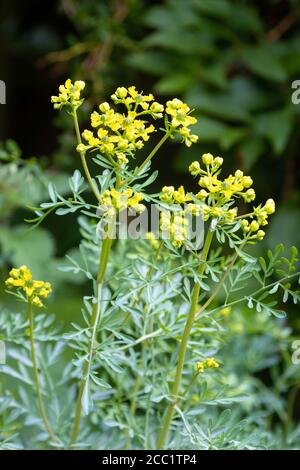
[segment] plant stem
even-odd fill
[[[56,442],[59,442],[57,438],[53,432],[48,420],[43,400],[41,390],[36,353],[35,349],[34,336],[33,311],[32,304],[29,300],[28,303],[28,311],[29,327],[30,343],[32,362],[33,366],[34,378],[34,382],[37,395],[39,409],[43,423],[48,434],[51,439]]]
[[[172,401],[168,406],[162,428],[157,443],[157,449],[163,449],[173,417],[175,407],[177,402],[183,371],[188,343],[195,316],[199,298],[200,290],[200,283],[196,282],[193,288],[191,302],[189,311],[182,337],[178,355],[178,360],[175,378],[171,390]],[[200,277],[203,275],[209,250],[213,236],[213,231],[208,231],[201,255],[201,259],[198,271]]]
[[[93,306],[90,322],[90,326],[92,333],[88,348],[88,354],[83,366],[83,373],[79,388],[76,404],[75,416],[71,433],[71,440],[70,445],[73,446],[76,442],[79,434],[82,411],[82,400],[84,391],[89,374],[92,361],[94,345],[96,337],[98,323],[99,323],[102,286],[104,280],[110,252],[112,244],[112,240],[107,231],[107,235],[102,244],[97,277],[96,284],[96,300]],[[91,188],[95,196],[100,203],[102,203],[100,196],[91,176],[87,165],[84,152],[80,152],[82,162],[86,177]],[[73,111],[74,121],[78,144],[82,143],[76,110]],[[119,187],[121,183],[120,178],[117,177],[116,183],[116,187]],[[111,227],[107,226],[109,231]]]
[[[207,308],[217,295],[224,284],[232,269],[238,257],[238,256],[237,252],[233,257],[224,274],[215,288],[212,293],[208,300],[201,306],[199,310],[195,312],[195,319],[197,319],[202,312]]]
[[[168,138],[170,134],[168,133],[170,132],[166,132],[162,138],[153,149],[148,156],[139,167],[135,170],[135,174],[138,175],[143,169],[147,164],[154,156],[163,144]]]
[[[79,388],[76,404],[76,408],[74,421],[71,436],[71,446],[73,446],[76,442],[80,428],[82,409],[82,399],[87,378],[88,377],[91,365],[96,334],[100,313],[99,306],[101,298],[102,285],[104,280],[107,265],[112,243],[112,238],[105,238],[102,246],[98,271],[97,280],[97,284],[96,301],[93,306],[90,322],[90,326],[92,330],[92,334],[88,348],[88,356],[84,363],[82,377]]]
[[[80,151],[80,155],[84,171],[89,184],[97,200],[101,203],[100,195],[95,185],[90,173],[86,160],[85,156],[85,152]],[[78,144],[82,144],[82,141],[79,126],[77,114],[76,110],[73,110],[73,113],[74,123],[77,139]]]

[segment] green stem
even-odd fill
[[[32,362],[33,366],[34,378],[34,382],[37,395],[39,409],[43,423],[48,434],[51,439],[56,442],[59,442],[57,438],[53,432],[48,420],[43,400],[41,390],[37,361],[35,348],[34,337],[33,311],[33,310],[31,301],[28,301],[28,311],[29,327],[30,343]]]
[[[79,388],[76,404],[75,416],[71,434],[71,447],[76,443],[79,432],[82,412],[82,399],[87,378],[89,375],[93,354],[97,328],[99,321],[100,311],[99,306],[100,304],[102,287],[108,262],[109,255],[112,243],[112,238],[105,238],[102,246],[98,271],[97,280],[96,302],[94,303],[90,322],[90,326],[92,330],[92,333],[88,348],[88,356],[84,363],[82,377]]]
[[[233,257],[224,274],[215,288],[212,293],[208,300],[201,306],[199,310],[195,312],[195,319],[197,319],[202,312],[207,308],[217,295],[223,286],[233,267],[238,257],[238,256],[237,252]]]
[[[157,443],[157,449],[163,449],[171,425],[181,383],[186,354],[188,343],[194,320],[199,298],[200,290],[200,283],[196,282],[193,289],[190,308],[183,333],[179,350],[177,367],[174,381],[171,390],[172,401],[168,406],[163,424]],[[213,231],[209,230],[205,242],[201,255],[201,259],[198,271],[200,277],[203,275],[209,250],[213,236]]]
[[[88,348],[88,356],[84,363],[82,377],[79,388],[76,404],[75,416],[71,434],[71,446],[74,446],[77,440],[79,432],[82,412],[82,401],[84,390],[89,373],[92,361],[94,345],[96,337],[97,327],[99,322],[102,287],[104,280],[112,244],[112,238],[110,238],[109,233],[110,228],[108,225],[108,230],[102,244],[97,277],[96,301],[93,306],[90,322],[90,326],[92,333]],[[92,179],[87,166],[84,153],[81,153],[81,156],[87,179],[98,201],[101,203],[99,194],[96,188],[94,187]],[[76,133],[80,144],[81,140],[76,112],[74,110],[74,118]],[[117,179],[116,185],[117,189],[121,183],[120,179]]]
[[[199,375],[199,372],[197,372],[197,374],[196,372],[190,381],[186,388],[182,394],[182,397],[185,397],[191,388],[195,381]]]
[[[97,200],[101,203],[100,195],[95,185],[90,173],[86,160],[85,156],[85,152],[80,151],[80,155],[84,171],[89,184]],[[82,141],[79,126],[77,114],[76,110],[73,110],[73,113],[74,123],[77,139],[78,144],[82,144]]]
[[[167,131],[162,138],[153,149],[148,156],[139,167],[135,170],[135,174],[138,175],[143,169],[147,164],[154,156],[163,144],[168,138],[170,135],[169,131],[168,133]]]
[[[92,333],[88,348],[88,354],[83,366],[83,372],[80,384],[76,403],[75,416],[71,433],[71,447],[76,443],[80,428],[82,409],[82,400],[87,378],[88,378],[92,361],[94,345],[96,336],[97,328],[99,321],[102,286],[105,275],[112,243],[112,239],[108,235],[103,241],[100,256],[97,278],[96,283],[97,283],[96,292],[96,300],[93,306],[90,322],[90,326]],[[95,186],[85,159],[85,152],[80,152],[81,159],[87,180],[97,200],[102,204],[99,192]],[[76,110],[73,110],[74,123],[78,144],[82,143]]]

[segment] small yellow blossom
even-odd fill
[[[44,307],[43,306],[43,304],[38,296],[34,296],[32,300],[32,304],[37,307],[40,308]]]
[[[194,161],[189,167],[189,172],[190,172],[192,176],[196,176],[200,174],[201,172],[200,163],[198,161]]]
[[[160,200],[167,203],[172,204],[184,204],[190,201],[191,201],[191,197],[187,195],[185,190],[183,186],[181,185],[177,190],[172,186],[164,186],[162,189],[162,193],[160,197]]]
[[[257,235],[256,233],[256,237],[258,240],[262,240],[264,238],[265,234],[266,233],[262,230],[258,230]]]
[[[39,297],[47,298],[52,291],[50,283],[42,281],[36,280],[32,280],[32,276],[31,271],[24,265],[19,268],[12,268],[9,274],[11,276],[4,282],[8,288],[15,288],[23,290],[25,294],[27,301],[40,308],[44,306]]]
[[[187,104],[176,98],[166,103],[166,112],[170,117],[170,123],[169,121],[171,135],[177,134],[182,137],[183,142],[189,147],[194,143],[198,141],[198,136],[190,133],[189,126],[197,123],[197,119],[189,115],[191,111]]]
[[[259,225],[257,221],[253,220],[250,224],[249,228],[251,232],[255,232],[258,231],[259,227]]]
[[[202,161],[205,166],[203,169],[198,161],[194,161],[189,167],[189,172],[195,177],[199,177],[198,183],[201,189],[194,197],[199,201],[200,211],[204,221],[214,218],[218,223],[231,225],[236,223],[238,219],[238,212],[237,207],[231,207],[235,199],[241,198],[246,202],[250,202],[254,200],[256,196],[252,187],[253,181],[251,177],[246,175],[239,169],[223,180],[219,177],[223,160],[221,157],[213,157],[210,153],[202,154]],[[265,233],[260,227],[268,224],[268,215],[275,213],[275,204],[273,199],[268,199],[265,204],[254,207],[248,218],[241,220],[241,227],[244,235],[249,241],[260,240],[264,237]],[[173,199],[173,192],[169,191],[160,198],[163,200]]]
[[[160,215],[160,228],[163,233],[163,237],[169,239],[175,248],[181,248],[185,242],[188,232],[188,222],[185,211],[169,211],[163,210]]]
[[[192,199],[186,192],[184,187],[182,186],[175,190],[174,186],[163,186],[160,198],[162,202],[171,206],[171,210],[169,211],[164,208],[160,215],[160,228],[164,234],[164,238],[169,238],[175,248],[179,248],[184,245],[187,238],[189,227],[189,220],[188,215],[198,216],[200,212],[200,207],[193,203],[189,203]],[[187,205],[183,208],[181,207]]]
[[[196,363],[196,369],[198,373],[203,373],[206,369],[215,368],[219,368],[220,364],[214,359],[216,358],[207,358],[203,361],[199,362]]]
[[[82,134],[83,139],[85,143],[76,147],[79,152],[85,152],[88,150],[98,150],[103,154],[115,160],[121,165],[126,165],[128,162],[128,157],[134,156],[135,152],[143,147],[145,142],[149,140],[151,134],[156,131],[155,126],[143,118],[147,116],[158,119],[163,117],[164,106],[156,102],[152,94],[146,95],[136,90],[134,86],[127,88],[123,87],[119,87],[111,97],[115,105],[123,104],[126,108],[126,113],[121,113],[114,110],[108,102],[104,102],[99,105],[99,112],[95,111],[91,114],[91,127],[97,130],[94,132],[86,129]]]
[[[254,200],[256,196],[255,192],[253,188],[248,189],[243,195],[243,199],[244,197],[245,202],[250,202]]]
[[[275,211],[275,203],[273,199],[268,199],[266,202],[265,207],[264,205],[264,210],[266,211],[268,215],[273,214]]]
[[[203,154],[202,159],[203,163],[206,165],[211,165],[213,163],[214,159],[213,155],[209,153],[205,154]]]
[[[143,212],[145,209],[144,205],[140,203],[143,199],[143,194],[138,192],[134,193],[131,188],[120,191],[115,190],[117,189],[112,188],[111,190],[106,190],[100,197],[103,207],[104,218],[105,217],[113,218],[117,213],[125,209],[130,208],[134,210],[139,213]]]
[[[59,92],[58,96],[52,96],[51,101],[54,105],[54,109],[59,109],[65,106],[69,106],[74,109],[76,109],[82,104],[83,100],[80,96],[82,91],[85,87],[85,82],[81,80],[77,81],[73,84],[71,80],[67,78],[65,84],[59,86]]]

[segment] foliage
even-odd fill
[[[237,155],[244,170],[250,170],[257,160],[268,153],[273,159],[273,164],[277,165],[276,158],[284,154],[296,130],[299,117],[299,108],[291,103],[292,81],[298,78],[300,67],[298,56],[299,34],[295,24],[299,13],[299,5],[295,2],[288,2],[286,29],[283,27],[284,19],[272,26],[268,24],[267,8],[261,12],[250,2],[239,2],[232,0],[213,0],[209,2],[203,2],[196,0],[187,0],[183,12],[181,2],[177,0],[167,0],[161,5],[155,5],[147,11],[144,21],[152,30],[140,44],[140,51],[133,53],[128,59],[130,64],[156,77],[155,89],[162,94],[183,93],[186,100],[193,103],[201,117],[197,130],[203,145],[216,144],[221,151],[228,151]],[[277,19],[275,9],[273,22]],[[185,38],[181,42],[178,37]]]

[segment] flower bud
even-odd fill
[[[100,104],[99,107],[100,111],[104,113],[108,111],[110,108],[110,107],[109,103],[105,102],[104,102]]]
[[[214,159],[213,155],[209,153],[205,154],[202,155],[202,160],[205,165],[211,165],[213,163]]]
[[[268,215],[273,214],[275,211],[275,203],[273,199],[268,199],[266,202],[265,207],[264,205],[264,210],[266,211]]]

